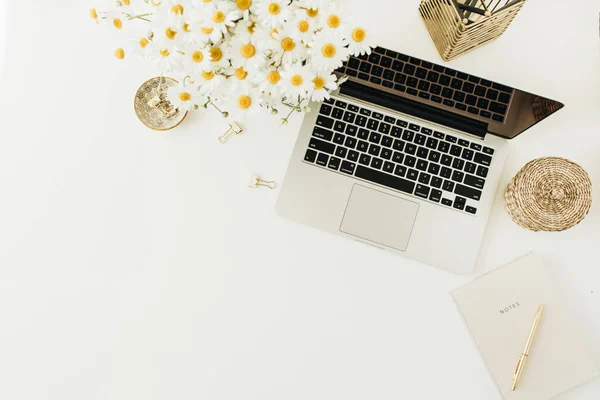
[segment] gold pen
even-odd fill
[[[513,377],[512,391],[514,391],[516,388],[523,370],[527,356],[528,358],[530,348],[538,326],[541,316],[543,308],[543,304],[540,304],[539,306],[525,346],[524,350],[520,356],[518,361],[516,367]]]

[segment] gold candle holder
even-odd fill
[[[446,61],[452,60],[497,38],[503,34],[527,0],[422,0],[419,9],[424,22],[442,58]]]
[[[134,102],[134,109],[139,120],[146,126],[151,129],[159,131],[164,131],[172,129],[181,124],[187,115],[187,111],[184,112],[173,107],[166,97],[167,92],[170,87],[175,86],[178,82],[172,78],[166,77],[154,77],[143,83],[137,91]]]

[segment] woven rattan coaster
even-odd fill
[[[505,191],[505,204],[508,211],[514,221],[521,226],[532,231],[561,231],[571,228],[583,220],[589,211],[592,200],[592,185],[588,175],[580,166],[566,159],[555,157],[546,157],[534,160],[525,165],[512,180]]]

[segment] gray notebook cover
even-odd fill
[[[474,281],[455,290],[452,294],[476,342],[501,393],[506,400],[545,400],[556,396],[597,376],[600,372],[579,337],[577,331],[553,286],[539,256],[531,253],[478,278]],[[512,391],[512,378],[519,356],[523,350],[539,304],[544,304],[544,310],[517,390]]]

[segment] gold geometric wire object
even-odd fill
[[[154,77],[143,83],[137,91],[134,101],[134,108],[137,116],[140,121],[149,128],[158,131],[164,131],[172,129],[178,126],[184,120],[187,115],[187,111],[183,112],[171,106],[166,97],[167,92],[170,87],[175,86],[178,82],[172,78],[166,77]]]
[[[544,157],[529,162],[517,173],[508,186],[505,192],[505,205],[514,222],[527,229],[534,231],[561,231],[571,228],[583,220],[590,210],[592,201],[592,183],[586,171],[573,162],[563,158],[555,157]]]
[[[508,27],[524,4],[526,0],[422,0],[419,9],[425,24],[442,58],[448,61],[477,48],[501,36]]]

